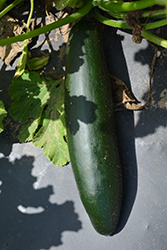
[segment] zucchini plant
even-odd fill
[[[123,190],[121,169],[114,123],[113,109],[111,96],[109,76],[105,64],[105,59],[102,51],[96,23],[99,23],[120,29],[129,29],[132,33],[133,42],[140,43],[143,38],[159,46],[167,48],[167,40],[152,33],[151,30],[167,25],[167,5],[166,0],[140,0],[136,1],[116,0],[55,0],[55,6],[58,10],[71,9],[70,14],[60,19],[42,27],[29,31],[30,23],[34,9],[34,0],[30,0],[30,10],[25,33],[0,40],[0,46],[6,46],[13,43],[24,41],[24,45],[22,54],[17,65],[16,72],[9,90],[13,102],[8,112],[15,120],[19,120],[22,124],[19,138],[21,142],[32,141],[36,147],[42,147],[44,153],[55,165],[60,166],[64,165],[69,161],[71,161],[74,174],[82,201],[85,208],[96,231],[101,234],[106,235],[113,234],[116,229],[118,223],[121,206],[122,194]],[[39,76],[35,71],[48,63],[49,57],[44,58],[40,62],[37,57],[33,60],[29,60],[28,39],[35,37],[66,25],[67,24],[73,24],[69,37],[67,48],[66,61],[66,73],[65,77],[54,81],[49,78],[46,79]],[[23,0],[16,0],[9,4],[4,0],[0,6],[0,19]],[[0,100],[0,132],[3,131],[2,119],[7,115],[3,104]]]

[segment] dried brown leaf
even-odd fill
[[[110,78],[112,83],[113,94],[114,108],[115,111],[124,109],[133,110],[138,110],[142,108],[142,106],[136,103],[136,101],[132,96],[128,88],[124,82],[118,78],[110,74]]]
[[[134,98],[132,98],[131,94],[128,88],[124,82],[118,78],[111,74],[110,75],[111,83],[112,81],[113,97],[115,106],[114,109],[116,111],[121,109],[136,110],[140,110],[146,107],[148,104],[150,100],[151,96],[151,79],[153,75],[154,71],[154,68],[157,56],[158,50],[158,49],[153,43],[149,42],[153,47],[155,51],[152,61],[151,66],[151,71],[148,84],[149,88],[148,93],[148,95],[147,99],[145,103],[140,105],[137,104]]]
[[[25,33],[26,24],[21,22],[18,20],[6,15],[7,16],[3,16],[0,20],[0,39],[4,39],[7,38]],[[0,60],[4,61],[6,65],[9,65],[12,60],[16,57],[19,52],[22,52],[23,48],[24,41],[20,41],[22,42],[19,42],[11,44],[4,46],[0,46]]]

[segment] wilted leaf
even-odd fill
[[[3,131],[4,127],[2,122],[3,118],[7,115],[7,113],[4,107],[4,105],[2,101],[0,101],[0,133]]]
[[[9,92],[11,96],[14,101],[9,111],[12,117],[17,120],[20,120],[23,125],[20,133],[19,138],[21,142],[30,141],[32,140],[35,146],[39,147],[43,147],[43,151],[46,156],[57,166],[61,166],[65,164],[69,161],[69,157],[67,144],[65,140],[66,134],[65,124],[64,119],[64,96],[63,80],[54,81],[51,79],[44,80],[46,79],[40,77],[37,73],[33,72],[29,72],[25,71],[19,78],[13,79],[13,83],[10,87]]]

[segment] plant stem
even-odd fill
[[[18,4],[23,0],[15,0],[14,2],[9,5],[3,10],[0,12],[0,18],[3,16]]]
[[[98,6],[101,7],[106,10],[113,12],[124,12],[138,10],[147,8],[152,6],[156,4],[156,0],[142,0],[134,2],[127,2],[119,3],[103,0],[101,0]]]
[[[165,48],[167,48],[167,40],[164,39],[159,37],[144,29],[143,30],[141,35],[146,39],[152,42]]]
[[[134,27],[131,27],[126,24],[126,21],[122,20],[117,21],[115,20],[110,19],[105,17],[98,12],[98,10],[95,10],[94,12],[94,16],[97,20],[106,25],[119,28],[131,29]]]
[[[115,27],[128,29],[132,29],[133,27],[128,26],[126,23],[126,21],[122,20],[113,20],[106,17],[105,17],[98,12],[98,11],[97,9],[94,13],[95,18],[104,24],[107,25]],[[144,25],[144,27],[147,31],[147,29],[152,29],[160,27],[167,25],[167,19],[163,19],[165,20],[161,20],[156,22],[149,23]]]
[[[27,22],[27,32],[28,32],[30,24],[30,23],[32,16],[34,8],[34,0],[30,0],[30,4],[31,4],[29,16]]]
[[[0,46],[2,46],[6,45],[27,39],[38,36],[41,34],[52,31],[53,30],[62,26],[66,25],[66,24],[74,22],[86,15],[92,8],[93,7],[92,2],[92,0],[89,0],[89,1],[86,5],[81,8],[76,12],[66,17],[55,22],[40,28],[34,30],[20,35],[18,36],[8,38],[1,40],[0,41]]]
[[[166,18],[167,16],[167,9],[161,9],[163,10],[151,11],[143,11],[142,13],[142,17],[149,17],[150,16],[152,18]]]
[[[163,10],[151,11],[142,11],[141,16],[144,18],[148,17],[153,18],[166,18],[167,16],[167,9],[161,9]],[[119,13],[121,12],[107,12],[110,16],[120,19],[126,19],[127,13],[128,12]]]
[[[129,27],[126,23],[125,21],[117,21],[109,19],[103,16],[96,10],[94,13],[94,17],[99,21],[106,25],[114,27],[119,28],[133,29],[133,27]],[[146,39],[152,42],[165,48],[167,48],[167,40],[166,40],[155,35],[148,31],[144,28],[143,29],[141,35]],[[145,27],[148,28],[152,27],[147,25],[153,25],[159,22],[155,22],[155,23],[146,24]],[[167,19],[165,19],[165,22],[167,22]],[[164,21],[163,19],[162,21]]]
[[[16,71],[14,77],[19,77],[25,70],[27,60],[28,50],[28,39],[25,39],[24,43],[23,48],[22,54],[18,61],[18,63],[16,67]],[[34,0],[30,0],[30,9],[29,16],[27,22],[27,30],[26,28],[27,32],[28,32],[30,24],[30,23],[32,16],[34,8]]]
[[[167,25],[167,19],[165,19],[155,22],[151,23],[147,23],[144,27],[146,28],[144,29],[152,29],[160,27]]]

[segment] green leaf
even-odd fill
[[[45,80],[41,79],[39,75],[37,74],[38,73],[25,71],[19,78],[13,78],[12,84],[9,89],[9,93],[11,97],[12,101],[13,99],[14,101],[9,111],[10,115],[16,120],[19,120],[23,125],[19,138],[21,142],[31,141],[36,130],[38,128],[39,122],[38,122],[42,114],[44,108],[49,97],[49,93],[47,88],[46,85]]]
[[[45,79],[40,77],[36,72],[31,72],[25,71],[20,77],[16,79],[14,77],[12,84],[9,89],[10,96],[14,101],[9,111],[11,115],[15,120],[19,120],[23,125],[20,132],[19,138],[21,142],[33,141],[34,145],[38,147],[42,147],[44,154],[55,164],[53,165],[61,166],[65,164],[69,161],[68,147],[65,140],[66,136],[66,132],[64,118],[64,84],[63,80],[55,81],[49,78]]]
[[[4,129],[4,127],[2,122],[3,118],[7,115],[7,113],[4,107],[4,105],[2,101],[0,101],[0,134]]]
[[[36,147],[43,147],[43,152],[54,164],[56,161],[56,165],[60,166],[66,164],[69,160],[69,156],[67,144],[65,140],[66,136],[65,120],[64,115],[64,86],[61,82],[61,84],[58,88],[54,85],[50,91],[50,98],[48,99],[47,106],[42,115],[40,123],[42,125],[38,131],[35,135],[33,139],[33,142]],[[64,159],[64,162],[62,162],[62,159]],[[49,144],[48,142],[49,139]]]

